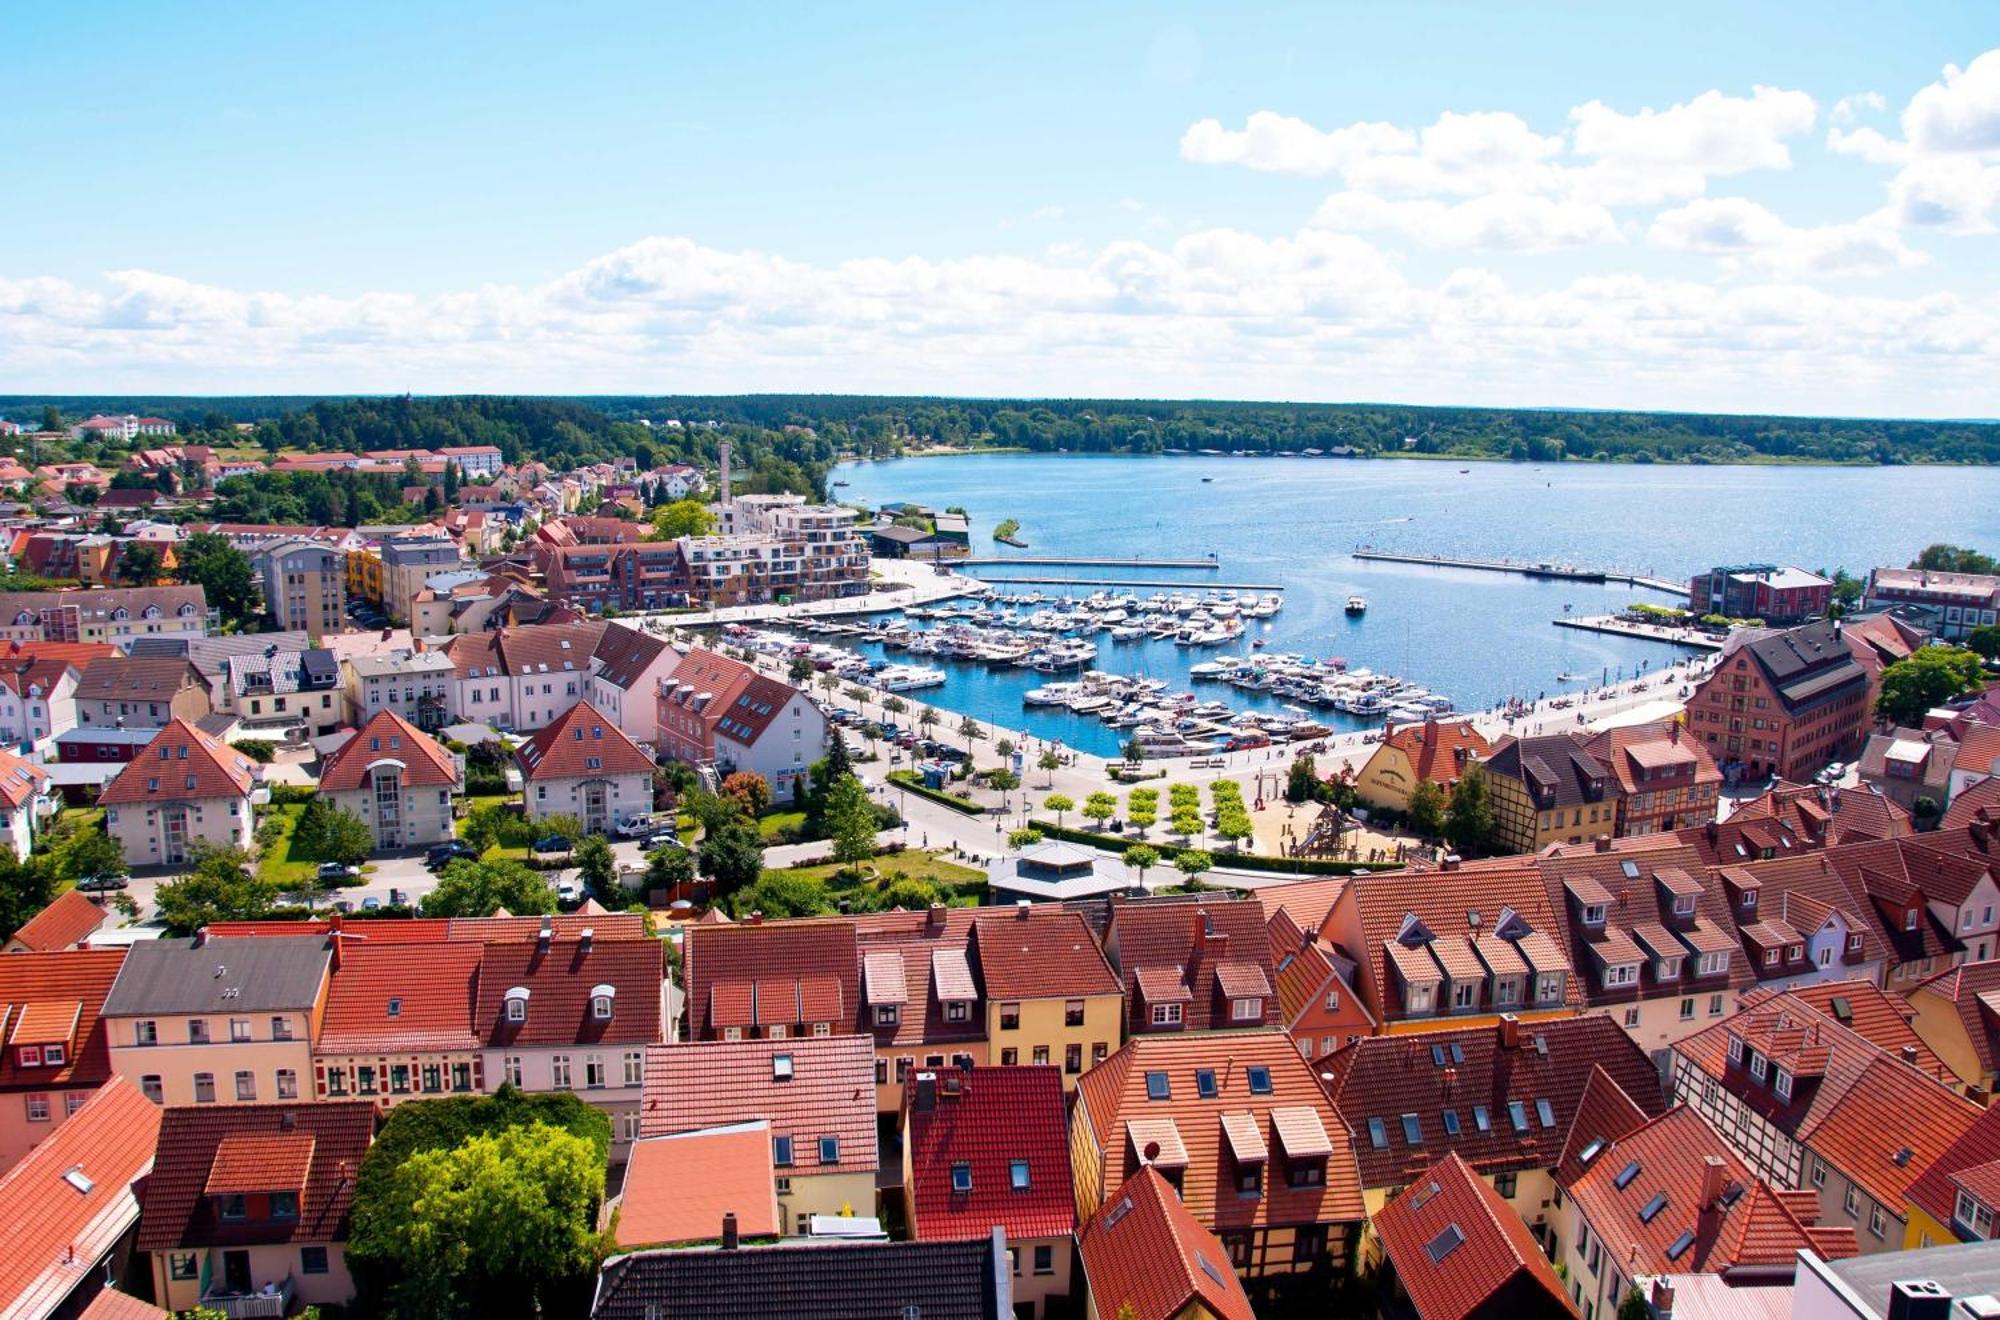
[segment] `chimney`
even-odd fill
[[[585,927],[579,933],[579,952],[587,953],[591,950],[594,936],[594,927]]]
[[[1717,821],[1710,819],[1704,824],[1704,832],[1707,843],[1712,847],[1718,842],[1719,826]]]
[[[197,929],[192,939],[192,947],[197,948],[204,947],[209,937],[208,927],[204,926]]]
[[[1892,1283],[1889,1298],[1887,1320],[1948,1320],[1952,1304],[1951,1295],[1943,1286],[1932,1280],[1900,1280]]]
[[[932,903],[927,910],[926,921],[927,933],[934,935],[942,932],[945,926],[947,909],[945,905],[940,903]]]
[[[937,1084],[935,1072],[924,1071],[916,1074],[915,1108],[921,1112],[928,1112],[934,1109],[936,1105]]]
[[[744,919],[746,924],[754,926],[761,925],[765,915],[760,910],[754,910]]]
[[[1603,854],[1610,853],[1612,846],[1612,841],[1609,835],[1601,834],[1593,838],[1594,853]]]
[[[546,951],[551,943],[553,934],[553,922],[551,916],[543,915],[537,936],[537,942],[540,949]]]
[[[1441,863],[1441,869],[1445,872],[1454,872],[1459,869],[1461,862],[1460,855],[1454,853],[1443,856]]]
[[[739,1246],[739,1231],[737,1215],[733,1212],[725,1212],[722,1222],[721,1239],[721,1249],[725,1251],[736,1251]]]
[[[1513,1014],[1501,1014],[1498,1024],[1499,1040],[1502,1049],[1518,1049],[1519,1037],[1519,1018]]]
[[[1663,1277],[1656,1277],[1652,1282],[1651,1308],[1658,1320],[1672,1320],[1674,1307],[1674,1287]]]
[[[1724,1191],[1727,1181],[1727,1164],[1721,1157],[1710,1155],[1703,1158],[1699,1208],[1704,1212],[1714,1209]]]
[[[1969,826],[1971,840],[1981,853],[1989,852],[1993,837],[1993,823],[1984,819],[1975,819]]]
[[[1031,913],[1032,903],[1028,899],[1017,900],[1016,907],[1016,916],[1018,920],[1029,920]]]
[[[1670,742],[1678,744],[1681,734],[1681,725],[1679,720],[1676,719],[1670,722]],[[1668,1293],[1671,1294],[1671,1288]]]
[[[1901,1047],[1900,1053],[1902,1060],[1906,1063],[1914,1066],[1917,1062],[1918,1052],[1915,1044],[1906,1044]]]

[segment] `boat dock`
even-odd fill
[[[952,561],[958,566],[1037,566],[1094,567],[1219,569],[1219,563],[1214,555],[1203,558],[1080,557],[1043,556],[973,556]]]
[[[1699,630],[1680,629],[1651,624],[1634,623],[1611,615],[1600,616],[1566,617],[1552,620],[1555,626],[1605,634],[1637,638],[1700,650],[1720,651],[1725,642]]]
[[[1360,547],[1352,552],[1352,557],[1360,560],[1405,563],[1429,566],[1512,573],[1532,577],[1590,583],[1621,583],[1683,597],[1688,593],[1686,583],[1635,573],[1562,564],[1545,561],[1537,562],[1503,559],[1487,559],[1389,551]]]
[[[981,578],[976,580],[992,585],[1046,585],[1099,588],[1139,587],[1179,589],[1198,591],[1224,590],[1266,592],[1283,592],[1284,585],[1267,583],[1195,582],[1142,579],[1092,579],[1037,576],[1020,576],[1003,578]]]

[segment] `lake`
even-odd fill
[[[1874,564],[1904,564],[1925,545],[1941,540],[1991,550],[2000,547],[2000,470],[1981,468],[1522,464],[1452,461],[1009,454],[891,460],[842,465],[834,497],[874,505],[897,500],[969,511],[974,554],[1216,558],[1217,569],[974,568],[979,575],[1281,584],[1286,608],[1233,646],[1183,649],[1168,643],[1115,644],[1102,635],[1097,669],[1157,676],[1187,688],[1186,666],[1217,654],[1247,654],[1250,637],[1262,637],[1270,651],[1299,651],[1410,678],[1470,709],[1559,689],[1558,673],[1619,676],[1685,655],[1675,647],[1554,627],[1557,616],[1609,613],[1634,600],[1677,606],[1682,600],[1634,588],[1355,560],[1355,547],[1471,557],[1558,561],[1680,580],[1716,563],[1771,562],[1863,574]],[[1050,680],[1028,671],[942,664],[951,682],[916,696],[1100,754],[1115,753],[1122,735],[1088,718],[1021,706],[1020,693]],[[990,540],[993,526],[1015,518],[1030,548],[1015,552]],[[1197,689],[1243,708],[1275,703],[1218,684]],[[1366,615],[1350,619],[1342,606],[1354,592],[1368,598]],[[1356,724],[1328,710],[1317,717],[1341,727]]]

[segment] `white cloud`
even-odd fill
[[[1890,139],[1873,127],[1863,127],[1846,130],[1836,126],[1829,129],[1827,144],[1829,150],[1835,153],[1854,156],[1873,164],[1884,165],[1902,165],[1912,157],[1907,143]]]
[[[2000,163],[1988,164],[1973,156],[1949,156],[1914,159],[1890,182],[1890,212],[1900,223],[1916,226],[1935,226],[1952,233],[1973,234],[1994,232],[1993,213],[2000,208]]]
[[[1336,172],[1376,154],[1413,151],[1417,139],[1407,131],[1385,123],[1359,123],[1325,133],[1300,119],[1260,110],[1250,115],[1243,130],[1228,130],[1216,118],[1203,119],[1188,127],[1179,144],[1183,159],[1200,164],[1234,164],[1261,171],[1303,175],[1319,175]]]
[[[1830,113],[1832,124],[1841,125],[1852,123],[1864,112],[1883,112],[1887,105],[1886,98],[1879,92],[1867,91],[1842,97],[1835,104]]]
[[[1663,111],[1644,110],[1626,115],[1595,100],[1570,111],[1576,154],[1597,158],[1605,166],[1623,170],[1695,171],[1707,175],[1733,175],[1761,169],[1787,169],[1792,161],[1786,140],[1811,131],[1816,115],[1815,103],[1807,93],[1757,86],[1750,98],[1735,97],[1713,90]]]
[[[1909,248],[1894,229],[1876,221],[1796,228],[1765,207],[1746,198],[1699,199],[1658,216],[1648,231],[1648,240],[1656,247],[1722,257],[1732,273],[1790,277],[1876,274],[1923,263],[1923,255]]]
[[[1366,192],[1347,191],[1330,195],[1315,212],[1313,223],[1327,228],[1358,232],[1391,231],[1404,234],[1424,246],[1438,248],[1486,248],[1519,251],[1544,251],[1566,247],[1622,241],[1615,220],[1603,206],[1524,193],[1493,193],[1453,204],[1426,199],[1391,201]]]
[[[1947,65],[1940,81],[1917,91],[1901,115],[1906,139],[1921,152],[2000,152],[2000,48],[1982,53],[1965,69]]]
[[[1893,139],[1868,126],[1844,131],[1838,106],[1826,145],[1833,152],[1855,156],[1874,164],[1899,167],[1887,185],[1889,200],[1884,217],[1899,225],[1937,228],[1956,235],[1992,233],[2000,206],[2000,48],[1982,53],[1965,68],[1947,65],[1939,79],[1914,93],[1900,115],[1902,139]],[[1887,107],[1884,99],[1871,93],[1867,106],[1878,111]]]

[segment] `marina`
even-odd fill
[[[1010,565],[1033,566],[1214,569],[1220,566],[1214,553],[1204,558],[1080,557],[1044,556],[974,556],[957,560],[958,564],[969,566],[1003,566]]]
[[[1195,584],[1182,581],[1129,578],[1096,579],[1028,576],[1010,576],[1001,578],[983,577],[978,580],[995,585],[1047,585],[1067,587],[1136,587],[1267,592],[1284,591],[1284,584],[1219,582]]]

